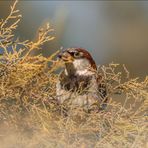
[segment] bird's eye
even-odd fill
[[[75,52],[74,54],[74,58],[75,56],[77,58],[82,56],[81,52]]]

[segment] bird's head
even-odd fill
[[[88,51],[84,49],[80,48],[69,48],[65,50],[64,50],[58,55],[59,59],[60,59],[65,63],[66,69],[65,69],[67,73],[68,74],[72,74],[72,75],[76,74],[81,75],[88,75],[92,73],[92,70],[97,70],[96,65],[92,57]]]

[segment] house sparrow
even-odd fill
[[[97,67],[95,63],[95,62],[90,54],[87,50],[80,48],[69,48],[59,53],[58,58],[64,62],[65,68],[60,74],[58,80],[56,87],[56,92],[57,98],[60,104],[68,103],[74,105],[81,107],[86,107],[84,108],[90,109],[93,105],[101,106],[100,108],[104,109],[106,101],[107,101],[106,96],[106,86],[101,84],[101,80],[98,74],[97,73]]]

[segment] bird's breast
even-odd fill
[[[87,91],[88,87],[89,89],[90,80],[91,82],[91,77],[85,76],[86,77],[82,76],[84,77],[78,76],[80,77],[76,76],[71,76],[67,77],[61,79],[61,84],[62,88],[68,91],[74,92],[78,92],[79,90],[79,92],[85,90]]]

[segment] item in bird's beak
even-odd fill
[[[67,52],[64,52],[60,54],[59,53],[58,58],[64,61],[65,62],[73,62],[74,58]]]

